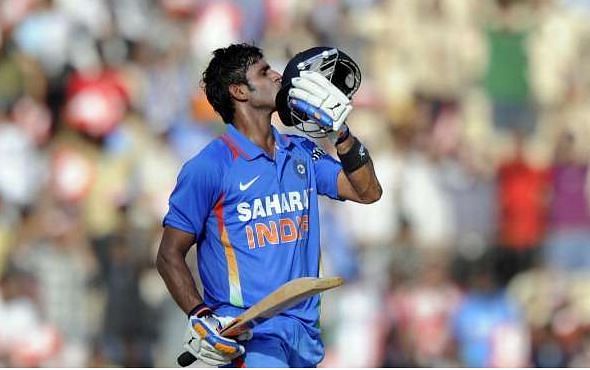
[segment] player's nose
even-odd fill
[[[272,70],[272,78],[274,82],[281,83],[282,77],[282,75],[278,72],[274,70]]]

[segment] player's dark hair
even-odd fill
[[[234,118],[235,109],[233,101],[229,91],[229,86],[233,84],[245,84],[249,86],[246,76],[247,69],[264,57],[261,49],[249,44],[243,43],[241,44],[232,44],[225,48],[216,49],[213,53],[213,57],[202,75],[202,84],[209,102],[220,115],[225,123],[232,123]]]

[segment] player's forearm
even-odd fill
[[[185,256],[180,252],[176,250],[171,250],[161,246],[159,250],[156,262],[156,266],[174,300],[184,312],[188,314],[192,309],[203,301],[196,288],[195,282],[185,261]]]
[[[373,164],[368,151],[357,139],[350,135],[347,139],[336,145],[337,153],[341,160],[343,167],[343,171],[351,186],[356,196],[354,200],[363,203],[372,203],[380,199],[382,193],[382,189],[375,173]]]
[[[373,163],[370,161],[355,172],[351,173],[344,172],[344,173],[357,194],[360,202],[368,204],[378,201],[381,197],[382,193],[382,189],[374,171]]]

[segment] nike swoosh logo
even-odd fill
[[[243,182],[240,182],[239,187],[241,191],[245,191],[246,190],[256,181],[257,181],[260,176],[261,175],[257,176],[248,182],[244,184],[241,183]]]

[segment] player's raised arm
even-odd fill
[[[382,189],[376,176],[369,152],[365,146],[355,137],[351,134],[345,122],[352,109],[352,105],[350,99],[324,76],[320,73],[315,71],[301,71],[298,77],[291,78],[293,87],[289,90],[289,104],[292,109],[306,116],[308,120],[315,122],[327,135],[335,145],[343,170],[339,175],[337,181],[339,197],[361,203],[372,203],[380,199],[382,193]]]
[[[338,176],[337,184],[339,196],[344,199],[366,204],[375,202],[380,199],[382,193],[382,189],[375,173],[373,164],[368,151],[358,139],[350,134],[348,134],[348,138],[336,145],[337,152],[343,167],[343,171]]]

